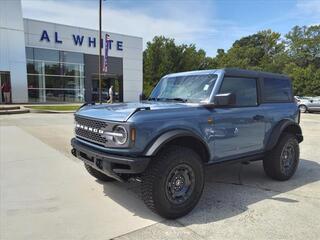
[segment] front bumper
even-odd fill
[[[150,158],[146,157],[129,157],[110,154],[92,148],[82,143],[75,138],[71,139],[71,144],[73,148],[71,152],[74,156],[78,158],[95,169],[107,175],[120,181],[124,181],[120,174],[139,174],[143,172],[146,168],[150,162]]]

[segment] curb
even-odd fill
[[[17,110],[0,110],[0,115],[6,115],[21,114],[27,113],[31,112],[27,109],[21,109]]]
[[[27,108],[29,109],[31,113],[49,113],[54,114],[69,113],[74,113],[77,111],[63,111],[47,110],[43,110],[35,109]]]
[[[0,109],[0,115],[7,115],[20,114],[29,113],[30,111],[30,110],[21,106],[1,106]]]

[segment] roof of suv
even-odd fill
[[[242,77],[251,77],[256,78],[260,77],[275,78],[282,78],[289,79],[289,77],[285,75],[276,73],[265,72],[261,71],[248,70],[233,68],[223,68],[225,69],[221,69],[201,70],[193,71],[174,73],[166,75],[167,76],[174,77],[190,75],[201,74],[208,74],[219,73],[224,72],[225,74],[226,75]]]
[[[268,72],[259,71],[249,70],[240,69],[232,68],[227,68],[223,69],[226,75],[239,76],[253,77],[255,78],[259,77],[263,77],[272,78],[270,77],[277,78],[284,78],[288,79],[289,77],[283,74],[274,73]]]

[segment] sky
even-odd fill
[[[178,44],[195,44],[197,48],[201,48],[205,50],[208,56],[215,56],[218,48],[228,50],[235,40],[262,30],[271,29],[284,35],[295,25],[305,26],[320,24],[320,0],[202,0],[105,0],[103,4],[103,15],[102,26],[103,30],[142,37],[145,48],[147,42],[152,40],[154,36],[161,35],[175,39]],[[98,14],[99,0],[22,0],[23,17],[88,28],[98,29]]]

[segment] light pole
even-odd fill
[[[101,33],[102,19],[102,0],[99,0],[99,71],[98,75],[99,81],[99,103],[102,104],[102,87],[101,70],[101,39],[102,31]]]

